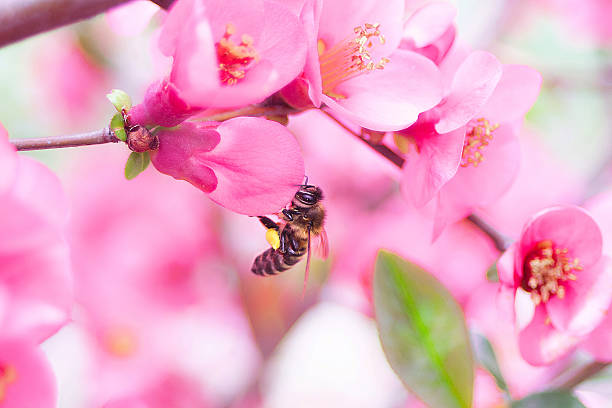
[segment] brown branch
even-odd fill
[[[512,243],[512,239],[502,234],[498,231],[492,226],[481,218],[475,214],[472,214],[467,217],[468,222],[469,221],[477,227],[489,237],[493,242],[495,246],[500,252],[504,252]]]
[[[589,379],[608,367],[611,363],[607,363],[594,361],[585,365],[569,375],[569,377],[558,384],[554,388],[569,390],[573,389],[575,387],[581,383]]]
[[[72,135],[66,135],[53,137],[21,139],[10,139],[10,141],[19,151],[48,149],[59,148],[83,146],[110,143],[116,143],[119,141],[108,127],[100,130],[92,132]]]
[[[0,0],[0,47],[16,42],[37,34],[90,18],[111,8],[129,1],[130,0]],[[151,0],[166,10],[174,0]]]

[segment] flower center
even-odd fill
[[[491,124],[486,118],[478,118],[467,126],[471,126],[465,137],[461,163],[461,167],[467,167],[471,164],[475,167],[484,160],[484,157],[482,151],[490,142],[493,138],[493,132],[500,126],[497,124]]]
[[[551,241],[548,240],[539,242],[531,252],[526,257],[523,266],[523,278],[521,284],[522,288],[531,293],[531,297],[535,305],[546,302],[554,295],[558,296],[561,300],[565,294],[565,289],[561,282],[577,280],[574,272],[582,270],[577,258],[570,260],[567,254],[569,250],[556,248]]]
[[[16,380],[17,375],[16,370],[13,366],[0,363],[0,403],[4,400],[6,394],[6,390],[8,386]]]
[[[227,24],[223,37],[216,45],[217,58],[219,63],[219,74],[221,82],[228,85],[234,85],[245,77],[246,71],[259,59],[259,55],[252,45],[253,39],[249,36],[243,33],[240,44],[235,44],[231,38],[237,29],[231,24]]]
[[[130,329],[126,327],[113,327],[106,332],[103,340],[105,348],[109,353],[119,357],[125,358],[133,355],[136,351],[138,344],[137,338],[134,332]]]
[[[328,50],[323,40],[318,40],[318,49],[323,88],[323,92],[330,97],[337,99],[343,99],[347,97],[335,91],[335,87],[342,82],[359,75],[369,73],[377,69],[384,69],[385,64],[389,62],[388,58],[381,58],[377,63],[373,60],[370,52],[376,44],[374,40],[377,39],[381,45],[385,43],[385,37],[380,31],[380,24],[367,24],[353,28],[355,33]]]

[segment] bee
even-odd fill
[[[327,236],[324,226],[325,210],[321,203],[323,196],[321,189],[315,185],[303,184],[294,196],[289,208],[284,209],[278,215],[281,221],[277,223],[265,216],[258,217],[260,221],[268,230],[267,237],[272,246],[255,258],[251,270],[254,274],[262,276],[273,275],[289,269],[307,255],[305,283],[308,275],[311,255],[311,238],[317,241],[315,246],[322,258],[326,258],[329,252]]]

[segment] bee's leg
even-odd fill
[[[293,221],[293,215],[296,214],[295,212],[291,210],[284,209],[283,208],[282,213],[288,220],[289,221]]]
[[[259,221],[268,229],[276,229],[278,232],[279,228],[278,224],[269,218],[264,216],[259,216]]]
[[[295,240],[289,233],[289,229],[284,229],[280,236],[280,243],[279,252],[284,254],[288,254],[294,256],[300,256],[301,254],[298,243]]]

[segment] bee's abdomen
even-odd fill
[[[298,255],[283,254],[272,248],[270,248],[265,251],[256,257],[253,263],[251,270],[254,274],[262,276],[270,275],[274,275],[280,272],[282,272],[288,269],[300,261],[304,254],[303,253]]]

